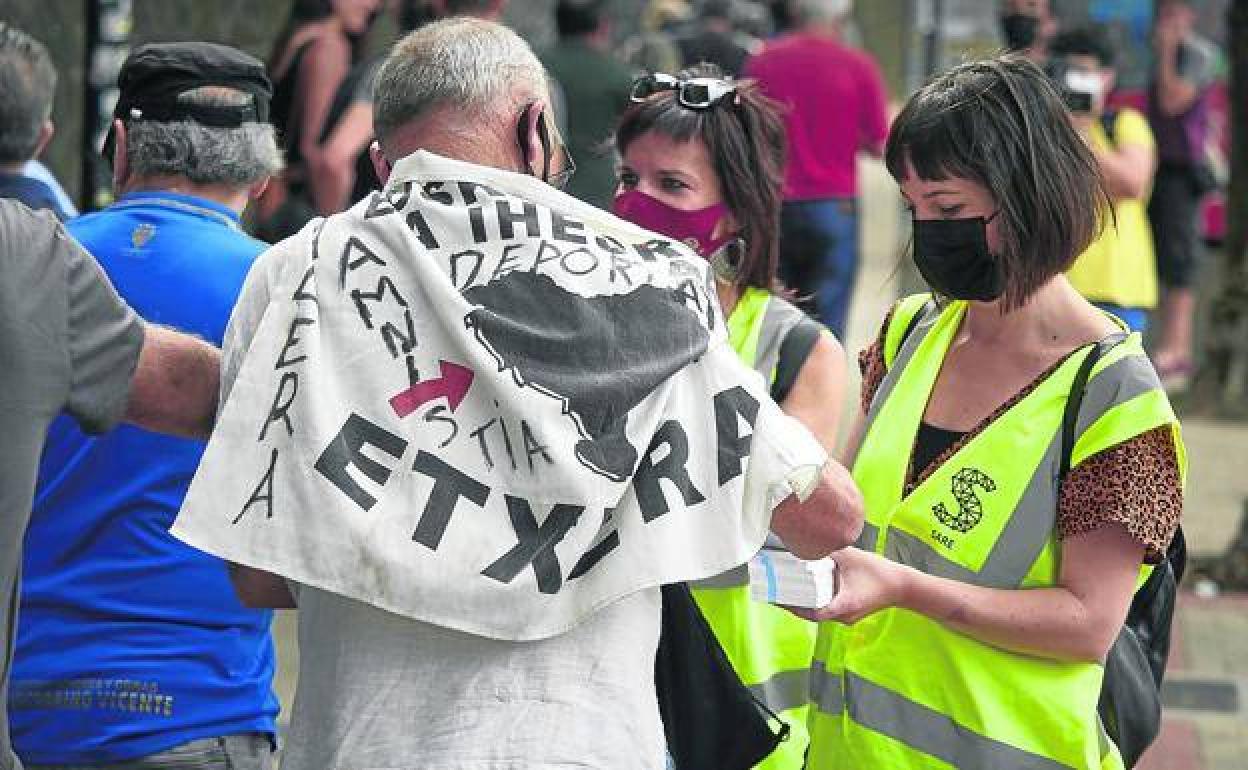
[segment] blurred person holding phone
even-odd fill
[[[1157,277],[1153,241],[1145,208],[1156,166],[1156,145],[1145,116],[1130,107],[1111,108],[1106,105],[1116,79],[1114,50],[1101,28],[1089,27],[1062,32],[1052,42],[1049,70],[1071,112],[1072,124],[1088,144],[1097,162],[1113,205],[1113,220],[1066,273],[1072,285],[1094,304],[1122,319],[1132,331],[1145,331],[1149,313],[1157,304]]]

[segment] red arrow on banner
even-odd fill
[[[441,397],[446,397],[450,410],[455,411],[466,395],[475,376],[472,369],[440,359],[439,364],[441,377],[434,379],[425,380],[414,384],[402,392],[390,399],[389,403],[400,418],[406,417],[424,404]]]

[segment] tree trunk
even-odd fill
[[[1248,2],[1231,2],[1228,7],[1229,105],[1229,124],[1231,136],[1230,179],[1227,197],[1227,235],[1217,268],[1218,293],[1211,305],[1210,332],[1207,346],[1206,369],[1201,378],[1205,382],[1200,394],[1209,397],[1220,412],[1241,415],[1248,413],[1248,73]]]

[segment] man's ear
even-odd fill
[[[540,100],[531,104],[523,113],[517,130],[519,135],[519,146],[522,153],[521,164],[523,172],[540,179],[543,174],[543,168],[546,150],[542,141],[539,122],[548,110],[547,105]]]
[[[112,126],[114,140],[113,144],[112,175],[114,191],[120,193],[124,182],[128,175],[127,148],[127,136],[125,124],[119,119],[114,119]]]
[[[266,177],[250,185],[248,189],[248,200],[257,200],[263,196],[269,185],[271,177]]]
[[[40,128],[38,137],[32,159],[38,159],[51,140],[55,132],[55,126],[50,118],[44,120]]]
[[[378,142],[374,139],[369,146],[369,155],[373,168],[382,187],[385,187],[392,170],[392,166],[389,160],[385,156]]]

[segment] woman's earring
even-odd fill
[[[710,262],[713,273],[717,280],[729,284],[736,284],[740,276],[740,269],[745,257],[745,242],[740,238],[734,238],[723,245],[711,255]]]

